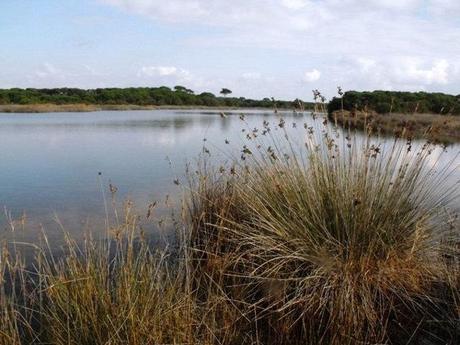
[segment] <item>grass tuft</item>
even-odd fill
[[[206,168],[201,171],[191,215],[194,220],[194,245],[198,244],[206,269],[212,263],[214,275],[211,279],[225,282],[224,286],[233,299],[240,302],[247,316],[254,310],[252,329],[261,331],[259,337],[265,337],[264,343],[299,343],[323,344],[390,343],[403,344],[422,339],[442,339],[449,342],[458,335],[458,311],[453,301],[451,277],[457,266],[445,257],[457,256],[458,226],[449,221],[446,206],[458,203],[458,182],[454,187],[445,183],[445,178],[458,168],[453,161],[445,165],[439,164],[438,149],[429,143],[417,145],[410,140],[397,139],[383,145],[369,134],[361,137],[350,133],[342,137],[325,121],[314,129],[306,127],[302,147],[289,134],[285,120],[281,119],[277,125],[279,136],[268,130],[268,140],[259,140],[256,135],[251,136],[252,143],[244,146],[242,159],[236,163],[236,175],[211,172]]]

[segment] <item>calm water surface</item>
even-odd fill
[[[108,202],[109,214],[112,209],[108,187],[110,183],[118,188],[117,198],[120,202],[127,199],[133,200],[141,212],[150,203],[156,201],[160,213],[166,209],[165,198],[170,195],[169,204],[177,203],[179,189],[172,181],[177,177],[183,176],[186,162],[192,161],[202,152],[204,143],[211,148],[223,147],[225,138],[234,140],[241,136],[241,122],[238,117],[241,112],[232,113],[226,118],[221,118],[219,111],[178,111],[160,110],[155,111],[116,111],[81,113],[19,114],[0,114],[0,223],[3,229],[8,228],[9,218],[17,219],[25,213],[27,221],[27,229],[23,235],[25,240],[34,240],[42,227],[46,229],[49,236],[60,236],[59,226],[55,220],[57,216],[64,227],[74,235],[78,235],[89,226],[94,229],[101,228],[105,219],[104,192]],[[275,117],[272,111],[243,111],[252,115],[247,122],[260,125],[263,118]],[[0,230],[0,238],[6,234]]]
[[[191,162],[202,152],[204,144],[216,153],[225,146],[224,142],[227,138],[238,148],[243,141],[242,125],[238,115],[242,112],[248,115],[246,119],[249,127],[260,127],[263,120],[277,122],[279,116],[269,111],[232,111],[227,118],[222,118],[217,111],[184,111],[158,110],[154,111],[115,111],[84,113],[16,114],[0,114],[0,204],[2,208],[0,218],[2,229],[7,228],[8,213],[15,219],[25,213],[27,218],[27,230],[21,234],[25,240],[33,240],[42,226],[50,236],[59,236],[59,228],[53,218],[58,216],[66,230],[77,236],[89,227],[97,228],[104,224],[105,214],[103,190],[110,204],[109,182],[118,187],[117,198],[120,202],[129,197],[141,211],[151,202],[156,201],[163,206],[166,195],[171,195],[170,203],[178,202],[179,188],[172,183],[175,178],[183,176],[186,161]],[[282,115],[297,122],[303,130],[302,122],[312,122],[310,114],[298,115],[289,112]],[[457,144],[449,148],[449,156],[453,156],[460,148]],[[5,236],[6,231],[0,229],[0,238]]]

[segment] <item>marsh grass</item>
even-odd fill
[[[187,298],[183,284],[183,270],[178,262],[173,265],[169,260],[167,251],[151,251],[147,243],[140,236],[136,216],[127,214],[119,228],[113,230],[115,239],[108,241],[97,241],[89,237],[80,245],[67,236],[62,255],[56,258],[46,244],[46,237],[43,245],[34,249],[36,257],[31,266],[12,259],[4,265],[9,274],[8,281],[17,281],[16,274],[22,274],[19,288],[12,287],[9,292],[3,291],[0,298],[4,321],[0,327],[0,344],[151,344],[181,342],[186,342],[192,325],[189,306],[193,305]]]
[[[346,128],[350,127],[354,129],[362,129],[367,125],[371,125],[374,131],[378,131],[389,136],[400,135],[405,131],[405,135],[420,139],[426,139],[446,144],[457,143],[460,139],[460,120],[458,116],[450,115],[428,114],[401,114],[397,113],[387,114],[379,114],[374,112],[364,111],[353,111],[339,110],[330,114],[330,118],[338,124]]]
[[[261,130],[248,128],[248,143],[242,147],[240,161],[232,160],[231,175],[225,167],[211,173],[205,163],[193,185],[198,185],[190,214],[195,216],[193,246],[198,246],[206,275],[223,282],[226,290],[248,316],[254,310],[252,329],[259,330],[258,338],[264,343],[289,344],[305,343],[318,344],[394,343],[403,344],[430,340],[451,343],[458,341],[458,309],[455,303],[458,285],[451,280],[458,270],[457,263],[447,259],[457,256],[458,224],[452,221],[447,210],[449,205],[458,205],[458,184],[450,185],[445,182],[458,168],[458,160],[443,165],[436,153],[439,149],[429,143],[416,145],[410,139],[398,138],[384,145],[371,135],[372,127],[360,138],[350,131],[342,136],[321,117],[322,125],[307,128],[299,136],[306,141],[299,146],[285,128],[297,126],[280,118],[276,125],[265,124]],[[260,132],[269,139],[259,140]]]
[[[191,344],[456,344],[459,340],[460,292],[459,221],[449,207],[458,204],[458,183],[451,182],[458,165],[458,157],[446,163],[439,148],[429,143],[418,144],[402,137],[383,143],[368,126],[366,135],[358,135],[350,129],[342,134],[324,116],[324,107],[320,94],[315,94],[318,104],[313,123],[301,124],[301,114],[292,123],[279,116],[277,123],[262,122],[260,129],[249,127],[242,115],[244,141],[237,156],[225,155],[227,164],[217,165],[207,157],[212,153],[206,146],[197,164],[188,166],[188,183],[174,182],[183,186],[184,196],[181,218],[175,221],[176,240],[165,248],[152,248],[143,233],[139,217],[130,206],[117,214],[118,221],[108,229],[107,240],[99,241],[88,234],[80,244],[67,235],[62,255],[55,256],[44,235],[42,244],[34,246],[35,260],[27,264],[20,255],[19,243],[2,246],[0,258],[0,345],[49,344],[60,345]]]
[[[189,260],[189,249],[185,244],[185,232],[178,233],[178,240],[165,247],[152,247],[141,225],[141,217],[133,212],[132,203],[126,203],[122,212],[117,213],[117,220],[110,224],[106,240],[97,239],[88,234],[83,241],[77,243],[70,235],[63,233],[65,240],[59,251],[51,248],[44,233],[40,245],[17,243],[2,248],[1,272],[4,278],[0,283],[0,345],[42,344],[67,345],[131,344],[135,345],[154,344],[210,344],[227,343],[227,339],[236,337],[227,319],[239,318],[239,313],[219,287],[209,286],[208,298],[203,299],[203,285],[199,295],[193,283],[196,270]],[[34,259],[28,263],[19,256],[25,250],[34,252]],[[147,218],[153,217],[149,211]]]

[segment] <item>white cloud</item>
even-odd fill
[[[368,0],[368,4],[377,8],[390,9],[404,10],[410,9],[414,9],[423,4],[424,0]]]
[[[361,71],[364,73],[370,72],[370,71],[374,70],[377,64],[377,63],[374,59],[362,57],[361,57],[359,58],[358,58],[357,62],[361,67]]]
[[[304,73],[304,80],[309,83],[315,82],[319,80],[321,77],[321,72],[316,69],[314,69],[312,70]]]
[[[152,66],[142,66],[137,72],[137,79],[133,82],[135,85],[139,83],[143,85],[145,84],[152,85],[153,82],[156,85],[162,85],[173,86],[178,84],[182,84],[193,89],[205,89],[213,84],[201,76],[197,75],[186,69],[174,66],[158,66],[154,65]]]
[[[310,0],[234,0],[230,1],[218,0],[170,0],[166,1],[160,0],[98,0],[102,2],[139,14],[166,22],[184,24],[191,23],[199,25],[210,25],[216,27],[226,27],[233,31],[241,32],[249,28],[253,29],[257,28],[270,31],[275,35],[277,28],[284,27],[283,31],[292,29],[292,23],[299,27],[299,22],[304,23],[311,21],[317,13],[292,13],[294,9],[299,10],[313,7],[314,1]]]
[[[390,90],[406,90],[410,91],[425,90],[444,91],[444,88],[448,86],[452,78],[458,78],[460,73],[456,72],[456,67],[452,65],[446,60],[441,58],[433,59],[425,59],[414,56],[373,57],[361,56],[337,62],[347,72],[342,74],[336,69],[333,70],[334,73],[341,76],[337,83],[348,88],[367,90],[381,89]],[[454,88],[452,93],[458,93]]]
[[[419,67],[419,63],[415,60],[410,60],[406,62],[406,66],[402,67],[405,69],[407,77],[409,78],[427,85],[434,84],[448,84],[448,74],[449,64],[445,59],[434,62],[432,66],[428,68],[423,68]]]
[[[308,0],[281,0],[281,3],[286,7],[290,9],[297,10],[298,10],[307,6]]]
[[[140,69],[140,74],[151,77],[156,76],[184,76],[189,75],[189,72],[185,70],[172,66],[145,66]]]
[[[156,78],[163,81],[168,80],[174,80],[180,82],[193,82],[194,77],[190,71],[180,68],[173,66],[143,66],[137,73],[138,77]]]

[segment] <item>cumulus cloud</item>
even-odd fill
[[[137,73],[137,79],[134,83],[145,85],[144,84],[152,85],[153,82],[157,85],[162,85],[173,86],[179,84],[183,84],[194,89],[198,89],[200,90],[214,85],[205,78],[194,73],[186,69],[174,66],[164,66],[150,65],[148,66],[144,66],[139,69]]]
[[[416,91],[427,90],[449,92],[454,94],[458,94],[460,70],[458,72],[456,67],[444,59],[429,59],[412,56],[395,56],[391,57],[356,57],[338,62],[347,72],[342,74],[334,69],[334,73],[341,76],[338,84],[343,85],[349,88],[367,90],[379,89]]]
[[[419,82],[430,85],[434,83],[441,84],[448,84],[448,72],[449,64],[445,59],[434,62],[432,66],[428,68],[421,68],[416,60],[410,60],[406,62],[405,70],[406,70],[407,77]]]
[[[313,70],[305,72],[304,76],[304,80],[309,83],[315,82],[319,80],[321,77],[321,72],[316,69],[313,69]]]
[[[371,71],[374,70],[377,65],[377,63],[374,59],[363,57],[359,57],[357,60],[357,62],[360,67],[361,72],[362,72],[366,73]]]
[[[145,66],[140,69],[139,73],[146,76],[150,77],[159,76],[163,77],[168,76],[173,76],[182,78],[190,76],[190,72],[189,71],[172,66]]]

